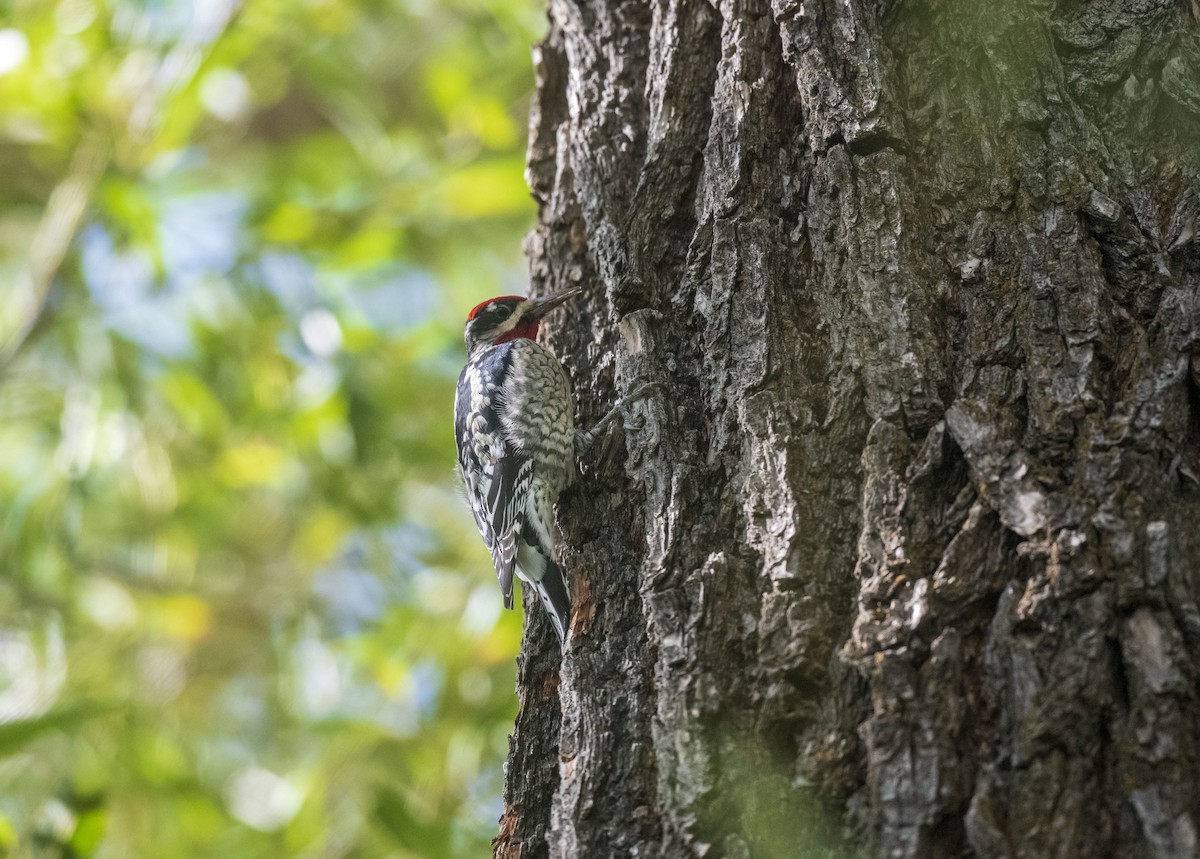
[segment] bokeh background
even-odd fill
[[[454,480],[451,405],[465,311],[486,296],[526,291],[520,244],[535,215],[522,175],[525,123],[532,77],[529,49],[545,27],[540,2],[527,0],[0,0],[0,857],[475,857],[487,855],[501,807],[502,767],[515,710],[514,677],[521,615],[502,611],[497,585]]]

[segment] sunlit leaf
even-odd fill
[[[197,597],[179,594],[164,601],[160,608],[164,632],[188,642],[207,635],[212,630],[212,613],[208,604]]]
[[[219,457],[213,469],[217,477],[230,486],[235,487],[269,484],[279,480],[287,456],[280,448],[261,439],[253,439],[226,448]]]
[[[514,172],[512,162],[486,162],[457,170],[445,179],[441,186],[440,193],[449,212],[455,217],[464,218],[518,214],[528,210],[529,192],[520,173]]]

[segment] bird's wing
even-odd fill
[[[478,529],[491,555],[507,609],[513,605],[513,585],[519,536],[525,524],[525,512],[533,471],[533,462],[505,437],[498,425],[477,423],[463,405],[466,393],[461,391],[456,410],[456,435],[461,473]]]
[[[489,548],[499,580],[506,608],[511,608],[513,603],[513,581],[518,549],[518,538],[524,526],[525,512],[532,475],[532,461],[520,453],[510,444],[505,444],[503,453],[495,459],[491,468],[485,466],[481,483],[482,517],[493,538]]]

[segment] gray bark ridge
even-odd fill
[[[527,177],[541,211],[527,246],[535,292],[585,285],[580,323],[556,325],[547,340],[574,380],[581,426],[642,380],[663,382],[665,393],[636,407],[643,424],[612,440],[558,505],[577,610],[568,652],[559,663],[546,626],[533,620],[519,667],[520,709],[507,771],[506,809],[494,852],[501,857],[1195,857],[1200,817],[1200,287],[1200,39],[1194,2],[996,3],[755,0],[630,2],[550,0],[548,37],[538,46]]]

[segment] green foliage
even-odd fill
[[[465,308],[492,294],[524,291],[519,244],[533,217],[521,170],[530,45],[543,23],[531,0],[0,0],[0,253],[0,362],[0,856],[458,857],[486,855],[499,813],[500,774],[515,709],[513,660],[520,634],[519,614],[503,612],[485,552],[454,486],[450,410]]]

